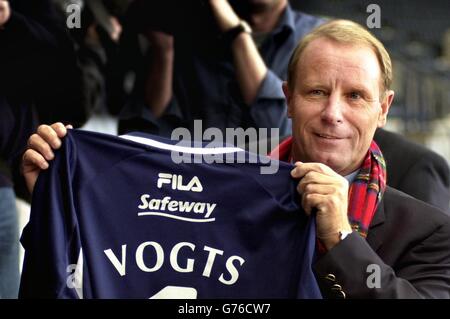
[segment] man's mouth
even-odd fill
[[[327,139],[342,139],[344,138],[334,135],[319,133],[315,133],[316,136]]]

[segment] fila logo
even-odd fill
[[[162,189],[163,184],[170,184],[173,190],[187,191],[198,192],[202,192],[203,188],[197,176],[194,176],[187,185],[183,185],[183,176],[174,174],[166,173],[159,173],[158,176],[157,187]]]

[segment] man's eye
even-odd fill
[[[352,92],[348,94],[348,97],[351,99],[356,100],[361,98],[362,97],[360,93],[356,92]]]
[[[311,95],[320,96],[324,95],[325,93],[321,90],[311,90],[310,93]]]

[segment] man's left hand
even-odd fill
[[[320,163],[307,163],[295,162],[296,167],[291,172],[292,177],[300,179],[297,189],[302,198],[302,206],[307,214],[310,215],[314,208],[317,209],[316,219],[317,227],[317,236],[325,246],[328,251],[340,242],[340,232],[345,231],[352,231],[347,215],[348,207],[348,190],[349,188],[348,181],[329,167]]]

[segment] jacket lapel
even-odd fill
[[[382,200],[378,206],[375,214],[369,227],[368,235],[367,237],[367,241],[374,251],[376,251],[379,249],[383,242],[384,229],[383,225],[385,221],[385,202],[384,195]]]

